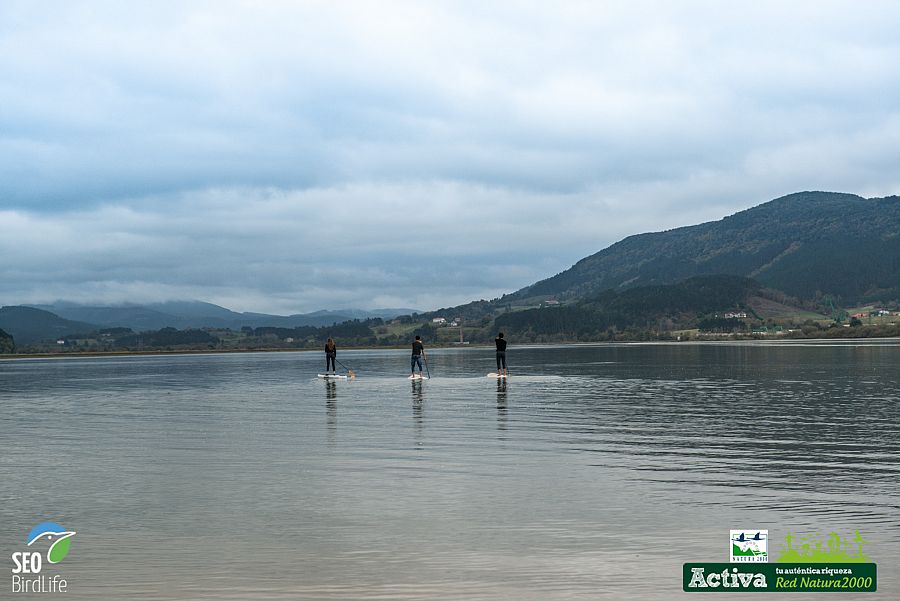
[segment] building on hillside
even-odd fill
[[[727,312],[724,314],[724,318],[729,319],[738,319],[747,318],[747,313],[742,311],[735,311],[733,312]]]
[[[431,321],[435,324],[442,325],[446,323],[447,322],[446,318],[442,317],[436,317]]]

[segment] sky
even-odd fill
[[[496,297],[548,277],[629,235],[715,220],[791,192],[820,189],[880,197],[900,192],[900,4],[893,2],[312,2],[21,2],[0,2],[0,305],[69,301],[97,304],[197,299],[239,310],[288,314],[322,309],[406,307],[425,310]]]

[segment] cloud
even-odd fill
[[[900,9],[891,2],[759,3],[737,7],[705,2],[570,3],[561,8],[523,3],[316,2],[5,3],[0,8],[0,221],[3,226],[0,296],[8,303],[76,297],[87,301],[200,297],[243,309],[292,311],[335,306],[397,304],[427,308],[502,294],[552,274],[623,236],[714,219],[799,189],[826,189],[876,195],[897,193],[900,43],[895,35]]]
[[[129,206],[113,204],[55,213],[8,210],[0,214],[12,233],[0,240],[0,254],[19,258],[0,269],[0,293],[7,302],[38,302],[63,298],[75,300],[148,301],[176,298],[204,298],[246,310],[298,311],[330,306],[359,306],[410,305],[427,308],[496,296],[527,284],[575,260],[600,237],[611,238],[620,233],[590,225],[593,206],[584,196],[570,196],[568,210],[558,210],[563,198],[453,182],[395,184],[356,184],[333,188],[294,190],[244,188],[214,189],[129,200]]]

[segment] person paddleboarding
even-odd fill
[[[423,369],[423,357],[426,357],[424,346],[419,335],[416,335],[412,344],[411,367],[411,373],[410,378],[424,378]],[[417,365],[419,370],[419,374],[417,377],[415,371]]]
[[[336,345],[333,339],[330,336],[325,343],[326,365],[326,369],[325,374],[328,375],[330,370],[332,374],[336,374],[336,368],[335,364],[336,358]]]
[[[497,373],[499,377],[504,377],[508,376],[506,360],[506,355],[507,341],[504,337],[504,333],[499,331],[497,338],[495,339],[496,351],[496,355]]]

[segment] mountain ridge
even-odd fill
[[[577,262],[568,269],[503,297],[503,301],[553,297],[563,300],[580,298],[605,289],[623,289],[635,286],[674,283],[693,276],[723,274],[755,278],[762,284],[801,298],[811,298],[831,294],[848,302],[900,297],[900,262],[891,259],[900,255],[900,197],[866,198],[852,194],[828,192],[799,192],[775,199],[714,221],[657,232],[649,232],[629,236]],[[860,261],[871,262],[862,267]]]
[[[396,309],[379,309],[370,311],[359,309],[335,310],[321,310],[306,314],[278,315],[249,312],[236,312],[221,306],[202,301],[169,301],[157,303],[124,303],[117,305],[85,305],[63,301],[49,304],[23,305],[52,313],[64,319],[88,323],[98,327],[127,327],[137,331],[157,330],[165,327],[188,328],[214,327],[236,329],[243,327],[279,327],[324,326],[355,319],[366,319],[370,317],[388,318],[414,310]]]

